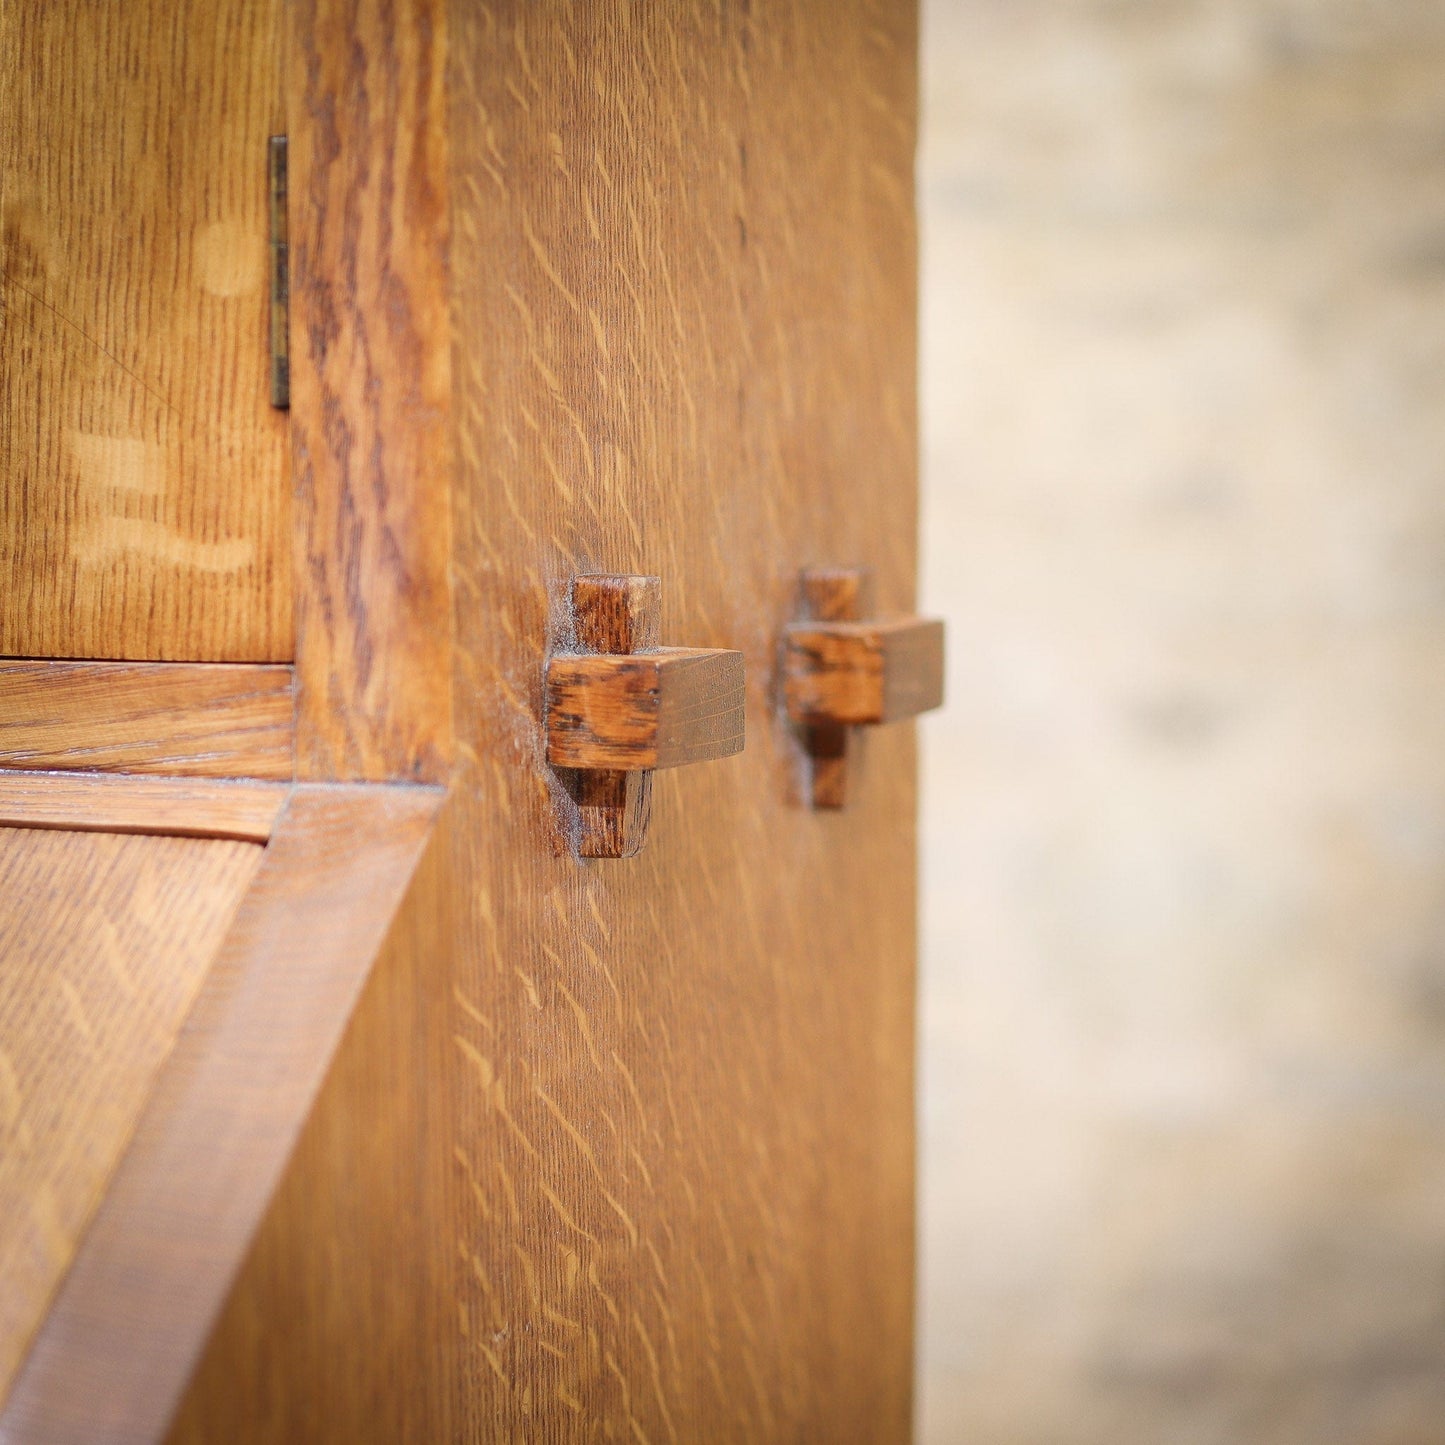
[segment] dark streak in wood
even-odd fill
[[[442,0],[297,0],[291,11],[292,90],[299,112],[289,136],[291,311],[304,351],[291,359],[291,408],[299,529],[297,548],[297,768],[304,779],[443,781],[451,758],[450,425],[449,225],[445,69],[446,7]]]

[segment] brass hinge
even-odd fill
[[[272,407],[289,409],[289,276],[287,210],[287,136],[270,136],[268,143],[269,223],[270,264],[270,386]]]

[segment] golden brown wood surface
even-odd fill
[[[220,781],[171,777],[135,777],[83,773],[0,771],[0,826],[232,839],[263,842],[268,839],[290,791],[288,784],[241,780]]]
[[[443,827],[390,937],[176,1423],[174,1441],[419,1440],[881,1441],[908,1435],[912,1376],[914,747],[910,726],[880,731],[847,819],[799,804],[795,742],[774,689],[778,646],[804,567],[842,556],[874,567],[881,608],[906,613],[914,602],[914,15],[911,5],[853,0],[756,0],[752,6],[458,2],[449,15],[454,276],[456,773]],[[542,728],[544,659],[561,629],[571,577],[600,570],[662,576],[664,637],[746,653],[748,750],[659,780],[650,846],[637,859],[578,861],[570,852]],[[380,65],[390,46],[358,26],[359,65]],[[337,394],[337,435],[362,396]]]
[[[131,773],[171,773],[205,777],[246,777],[281,780],[292,776],[293,698],[292,669],[284,666],[80,662],[0,660],[0,768],[81,769]]]
[[[8,0],[0,9],[0,599],[0,655],[202,660],[288,660],[292,654],[291,520],[286,420],[268,404],[266,139],[280,125],[280,0]]]
[[[295,0],[289,7],[289,252],[291,272],[291,404],[299,526],[296,619],[298,777],[313,779],[441,781],[451,752],[450,474],[452,455],[447,277],[448,199],[444,0]]]
[[[206,968],[260,859],[260,848],[244,843],[0,829],[0,1208],[0,1402],[135,1124],[158,1069],[169,1052]]]
[[[0,1441],[122,1445],[159,1439],[293,1144],[357,996],[422,851],[441,797],[437,789],[298,786],[264,854],[250,845],[90,837],[95,847],[230,850],[262,860],[225,936],[212,935],[215,956],[181,1035],[136,1123],[135,1133],[0,1413]],[[35,1032],[34,1044],[53,1044],[64,1024]],[[62,940],[54,958],[86,953]],[[170,960],[170,944],[157,950],[155,967]],[[93,967],[105,976],[112,962],[102,955]],[[63,1053],[51,1065],[57,1075],[68,1069]],[[57,834],[14,834],[46,843]],[[364,1355],[370,1343],[357,1336],[355,1348]],[[117,882],[134,875],[116,868]]]

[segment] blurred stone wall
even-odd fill
[[[924,603],[950,620],[950,707],[921,726],[925,753],[920,1437],[928,1445],[1432,1445],[1445,1441],[1445,3],[1406,0],[924,0]]]

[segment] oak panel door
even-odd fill
[[[215,661],[287,660],[292,656],[290,503],[285,413],[271,410],[269,394],[267,136],[281,127],[281,4],[270,0],[6,0],[0,17],[0,655]]]
[[[869,738],[844,812],[807,806],[797,734],[780,718],[776,650],[806,566],[863,564],[875,570],[882,609],[909,609],[915,572],[914,257],[915,15],[891,0],[757,0],[752,4],[506,3],[423,9],[428,29],[398,42],[357,20],[356,46],[383,97],[399,65],[436,63],[444,29],[450,129],[455,747],[448,804],[283,1181],[210,1341],[173,1431],[174,1440],[889,1440],[907,1437],[911,1395],[915,755],[907,724]],[[566,789],[545,761],[541,716],[545,657],[563,641],[570,578],[601,569],[661,577],[664,644],[743,649],[748,673],[747,749],[738,757],[658,775],[647,848],[633,860],[579,860]]]

